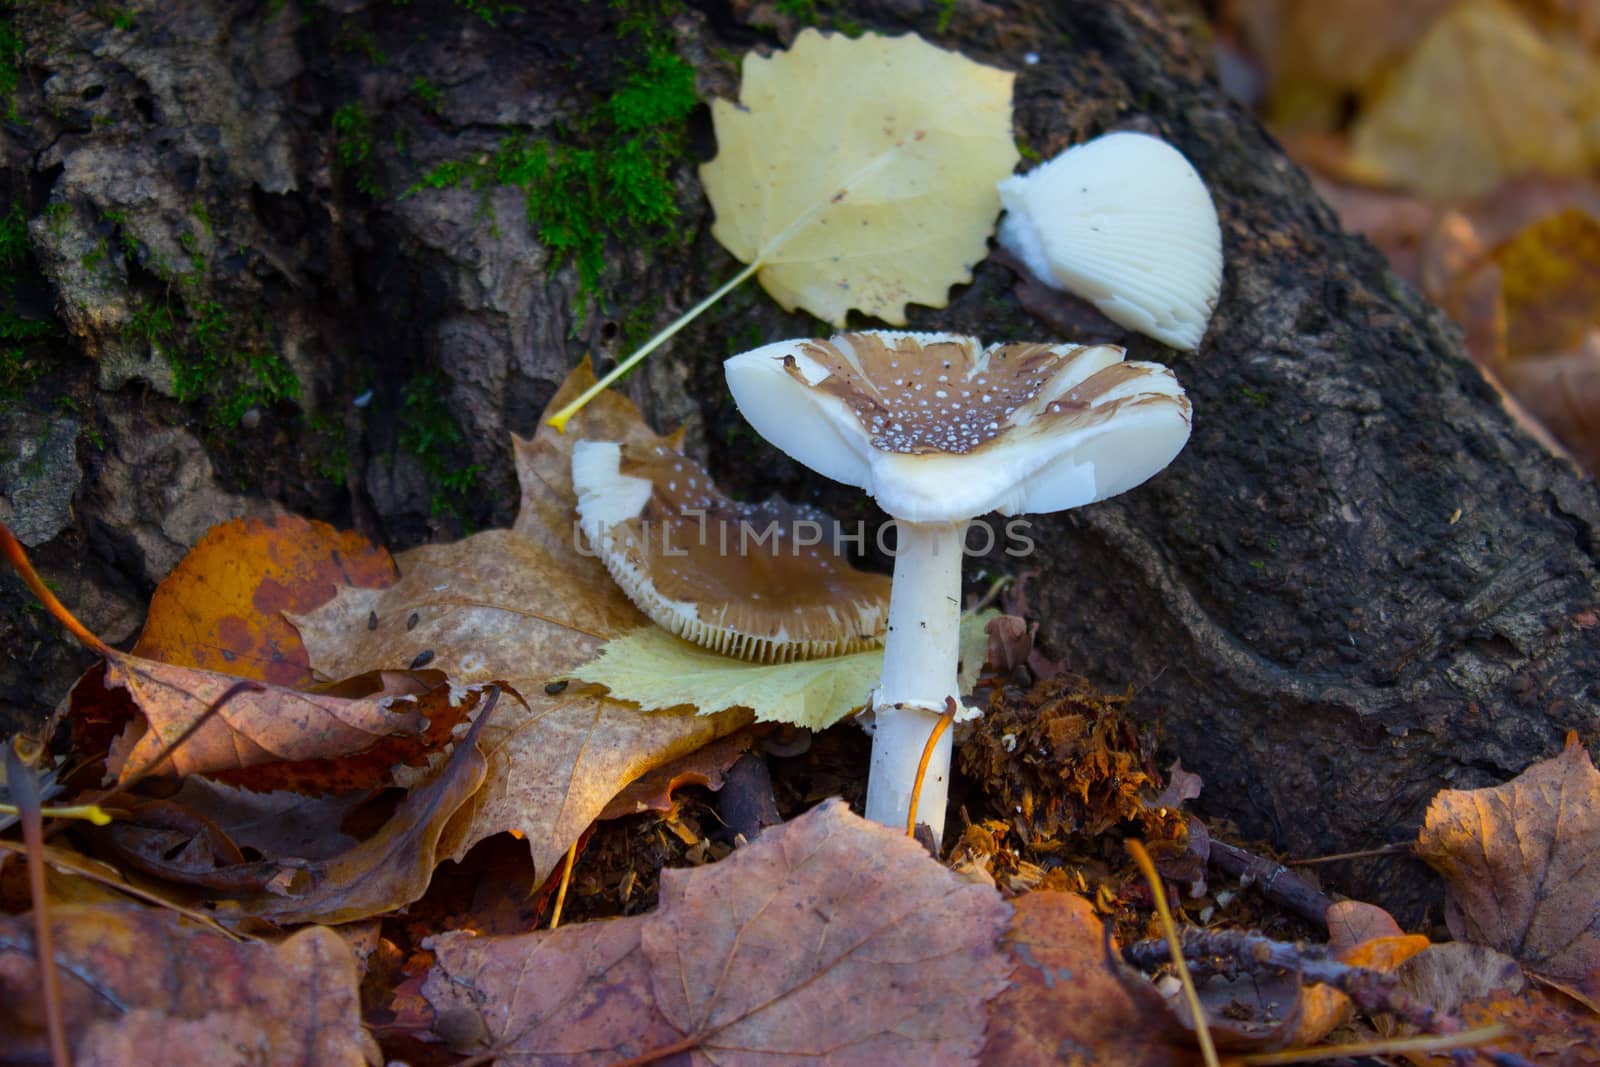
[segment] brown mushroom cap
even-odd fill
[[[855,570],[838,552],[837,524],[815,509],[793,506],[776,499],[760,504],[737,503],[720,493],[702,467],[666,446],[645,447],[607,442],[581,442],[573,453],[573,476],[581,529],[615,580],[648,617],[672,633],[723,654],[761,662],[783,662],[844,654],[880,645],[886,625],[890,578]]]

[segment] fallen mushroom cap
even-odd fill
[[[584,441],[574,447],[572,467],[581,530],[618,584],[649,618],[672,633],[723,654],[767,663],[846,654],[881,644],[887,618],[890,578],[858,571],[836,553],[835,523],[814,509],[794,507],[776,500],[754,506],[728,500],[696,464],[671,448]],[[804,544],[815,534],[821,543]]]
[[[911,522],[963,521],[993,510],[1009,515],[1055,511],[1087,504],[1131,489],[1165,467],[1180,451],[1189,435],[1190,405],[1171,371],[1159,364],[1124,361],[1121,347],[1018,343],[983,346],[974,337],[867,330],[822,340],[780,341],[726,360],[727,381],[743,417],[769,442],[822,475],[867,490],[892,517]]]
[[[998,241],[1026,264],[1039,280],[1087,299],[1111,320],[1178,348],[1192,351],[1199,346],[1219,293],[1222,267],[1221,236],[1215,208],[1203,181],[1181,153],[1159,139],[1140,133],[1113,133],[1072,148],[1026,174],[1005,179],[997,186],[1007,213],[999,229]]]

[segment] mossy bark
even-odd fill
[[[607,358],[739,269],[713,242],[693,164],[715,150],[703,108],[682,129],[688,151],[667,168],[679,214],[644,241],[612,238],[599,301],[581,299],[578,268],[542,242],[522,189],[490,182],[401,194],[444,162],[490,159],[509,135],[589,146],[596,109],[638,80],[642,53],[625,22],[646,19],[694,70],[698,94],[733,93],[742,51],[779,45],[799,27],[771,5],[536,5],[488,20],[455,3],[284,5],[188,0],[141,7],[121,26],[66,5],[17,14],[28,42],[6,146],[7,187],[33,218],[63,203],[31,236],[74,342],[23,405],[53,412],[63,379],[91,409],[77,416],[108,439],[78,452],[85,478],[72,525],[42,557],[128,602],[148,595],[165,555],[144,550],[181,487],[131,476],[135,443],[156,428],[200,440],[220,473],[183,499],[217,500],[224,518],[242,493],[363,529],[397,546],[508,520],[514,505],[506,432],[525,432],[567,368],[587,353]],[[1222,219],[1227,269],[1220,306],[1201,352],[1182,356],[1113,326],[1084,304],[1027,293],[1009,267],[991,259],[943,310],[915,309],[912,326],[1004,339],[1110,340],[1175,367],[1195,403],[1195,436],[1171,469],[1127,497],[1035,523],[1029,592],[1051,652],[1104,687],[1132,686],[1134,712],[1161,721],[1170,749],[1207,780],[1201,808],[1301,856],[1407,840],[1435,789],[1495,783],[1555,749],[1567,728],[1596,743],[1600,632],[1578,624],[1600,597],[1595,542],[1600,506],[1594,487],[1513,426],[1441,315],[1390,274],[1375,249],[1346,233],[1256,121],[1216,90],[1182,4],[866,0],[822,9],[824,20],[925,37],[1015,72],[1018,136],[1041,157],[1113,128],[1157,132],[1185,151],[1211,187]],[[850,517],[875,517],[868,503],[781,458],[743,429],[721,383],[720,359],[765,341],[822,329],[779,310],[752,284],[682,335],[626,385],[663,426],[685,421],[721,480],[745,497],[780,491]],[[205,411],[161,395],[149,342],[129,327],[188,261],[192,245],[206,253],[197,294],[294,366],[301,399],[267,406],[251,424],[219,430]],[[433,374],[461,432],[442,462],[406,451],[405,382]],[[1391,859],[1329,868],[1340,888],[1398,906],[1420,899],[1432,884],[1414,864]],[[451,466],[480,465],[476,493],[452,498],[459,517],[433,507]],[[21,702],[38,641],[6,650],[6,697]],[[332,120],[359,106],[364,150],[345,150]],[[60,695],[57,669],[31,691],[44,704]],[[105,241],[104,263],[71,254]]]

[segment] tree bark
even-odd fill
[[[33,262],[21,267],[14,305],[25,317],[58,316],[58,338],[29,349],[39,368],[6,418],[17,440],[76,433],[76,453],[49,473],[4,467],[8,507],[49,478],[79,479],[73,506],[36,519],[39,558],[96,626],[125,641],[153,585],[208,522],[279,506],[361,528],[395,547],[509,521],[516,502],[506,434],[528,431],[565,371],[586,353],[603,363],[738,269],[713,240],[694,165],[714,152],[704,107],[689,119],[685,153],[670,165],[679,215],[654,247],[612,239],[597,303],[578,297],[579,271],[544,244],[520,189],[496,184],[407,191],[442,161],[488,159],[508,136],[582,139],[584,117],[636,69],[625,20],[651,16],[695,72],[698,96],[734,94],[740,52],[781,46],[800,26],[770,4],[530,4],[489,17],[445,0],[308,5],[187,0],[132,8],[130,25],[68,4],[16,13],[26,46],[5,145],[6,189],[28,222]],[[1408,840],[1434,790],[1497,783],[1555,749],[1568,728],[1597,741],[1597,668],[1596,487],[1518,430],[1463,352],[1457,331],[1338,223],[1260,124],[1217,90],[1183,4],[934,2],[865,0],[822,10],[825,22],[924,37],[1016,73],[1017,133],[1040,158],[1113,128],[1153,131],[1180,147],[1208,182],[1222,218],[1226,271],[1221,301],[1202,350],[1183,356],[1118,328],[1078,301],[1042,294],[992,258],[944,309],[914,308],[912,328],[970,332],[988,340],[1108,340],[1175,367],[1195,404],[1194,438],[1170,470],[1126,497],[1034,522],[1031,597],[1050,650],[1105,688],[1132,686],[1136,713],[1160,721],[1170,748],[1206,780],[1201,809],[1300,856]],[[659,354],[626,386],[663,427],[683,422],[723,483],[746,497],[780,491],[849,517],[877,517],[858,495],[810,475],[744,432],[722,385],[720,359],[763,342],[822,330],[748,285]],[[298,378],[300,393],[217,419],[227,396],[180,397],[166,349],[203,353],[219,314],[235,349],[278,353]],[[1,693],[16,708],[54,702],[80,662],[7,584]],[[1419,865],[1387,859],[1334,868],[1338,888],[1408,911],[1430,891]],[[432,394],[461,437],[418,449],[418,411]],[[442,479],[468,465],[481,467],[472,493],[452,495]],[[165,305],[177,325],[152,332],[150,314]]]

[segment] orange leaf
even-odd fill
[[[1418,838],[1417,853],[1444,876],[1448,892],[1446,918],[1453,937],[1513,954],[1526,968],[1600,1010],[1600,881],[1593,873],[1600,865],[1600,774],[1574,735],[1570,735],[1561,754],[1532,766],[1503,786],[1465,791],[1443,790],[1433,798]]]
[[[265,519],[238,519],[211,528],[157,588],[133,654],[181,666],[195,667],[287,687],[303,687],[312,680],[309,661],[298,633],[281,613],[308,611],[332,598],[342,584],[378,588],[394,583],[397,574],[389,553],[356,534],[289,514]]]

